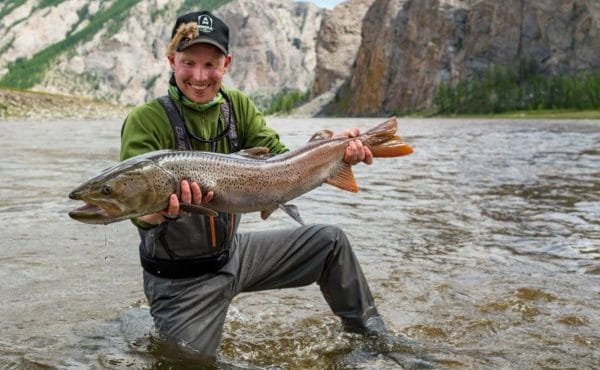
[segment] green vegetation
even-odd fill
[[[541,110],[519,111],[506,112],[495,114],[464,114],[458,115],[458,117],[465,118],[488,118],[511,119],[589,119],[600,120],[600,110],[585,110],[563,109],[557,109],[551,110],[543,109]]]
[[[507,67],[493,65],[484,72],[482,76],[467,80],[462,80],[455,84],[442,83],[434,100],[435,114],[443,115],[452,114],[496,114],[506,112],[522,111],[555,110],[571,111],[582,110],[592,111],[600,109],[600,71],[594,72],[583,72],[572,75],[545,76],[538,72],[534,62],[523,62],[520,70],[516,72]]]
[[[41,81],[50,65],[62,54],[75,47],[78,43],[89,40],[109,24],[112,25],[121,21],[127,16],[128,12],[139,0],[128,0],[126,1],[116,1],[109,8],[99,11],[90,17],[88,25],[78,32],[69,35],[63,40],[44,49],[36,54],[30,59],[19,58],[8,66],[9,71],[0,81],[0,86],[22,89],[29,89]],[[46,1],[47,4],[51,4],[55,1]]]
[[[5,3],[3,7],[0,11],[0,19],[2,19],[8,14],[9,14],[15,9],[24,4],[26,0],[4,0]]]
[[[66,0],[42,0],[37,4],[36,9],[42,9],[44,8],[56,6],[65,1]]]
[[[298,106],[307,101],[310,94],[310,91],[303,92],[296,90],[285,89],[280,92],[272,97],[269,105],[262,110],[265,115],[269,115],[277,113],[288,113],[294,108]]]
[[[146,80],[144,86],[145,90],[150,90],[155,87],[156,81],[163,75],[161,74],[155,74],[157,75],[150,76],[150,78]]]
[[[61,55],[70,51],[78,44],[89,40],[100,31],[105,31],[104,37],[110,37],[120,29],[123,21],[132,7],[136,5],[140,0],[123,0],[116,1],[109,7],[89,16],[89,8],[85,6],[79,11],[80,20],[65,39],[38,52],[31,59],[19,58],[8,65],[8,72],[0,80],[0,86],[21,89],[29,89],[41,82],[48,69],[57,59]],[[185,0],[180,9],[181,12],[201,9],[212,10],[232,0]],[[0,12],[0,19],[19,6],[24,4],[24,0],[8,0]],[[65,0],[42,0],[36,5],[36,9],[58,5]],[[74,32],[87,16],[89,23],[81,30]]]

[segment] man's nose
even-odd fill
[[[195,79],[201,81],[206,79],[208,74],[206,69],[204,67],[198,66],[195,69],[194,67],[194,71],[193,75]]]

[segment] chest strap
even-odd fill
[[[160,103],[167,114],[172,127],[173,131],[175,135],[175,139],[176,149],[183,150],[191,150],[192,148],[190,140],[185,125],[178,109],[175,103],[170,96],[166,95],[158,98],[159,103]]]
[[[181,150],[192,150],[190,139],[185,123],[176,104],[169,95],[164,95],[157,99],[167,114],[175,136],[176,149]],[[229,129],[227,133],[230,145],[230,151],[235,152],[241,150],[240,146],[235,115],[231,106],[231,105],[226,97],[224,101],[220,106],[220,117],[223,123],[229,123]]]

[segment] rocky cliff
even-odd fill
[[[58,55],[43,73],[43,78],[31,88],[42,91],[87,96],[122,104],[137,104],[165,92],[169,75],[169,68],[164,54],[174,20],[183,10],[183,0],[148,0],[128,2],[129,8],[116,0],[64,0],[51,7],[40,7],[38,0],[25,0],[21,6],[11,6],[18,2],[0,3],[0,76],[7,74],[10,63],[41,56],[49,50]],[[240,0],[227,3],[213,11],[230,25],[231,33],[232,67],[225,81],[229,85],[250,92],[275,93],[285,88],[290,89],[307,90],[312,83],[316,62],[315,43],[324,10],[311,3],[286,0]],[[123,10],[105,22],[91,37],[79,41],[74,45],[65,44],[63,40],[80,34],[89,24],[89,20],[100,13],[109,11],[120,6]],[[56,47],[63,48],[62,52],[56,52]]]
[[[227,4],[216,11],[230,27],[232,44],[233,64],[226,82],[244,91],[275,93],[283,88],[295,90],[306,90],[313,80],[316,61],[315,43],[324,10],[311,3],[275,0],[242,0]]]
[[[361,34],[364,17],[374,0],[349,0],[338,5],[334,9],[325,11],[316,42],[316,56],[317,60],[315,74],[310,96],[315,97],[328,91],[342,83],[350,76],[362,38]]]
[[[365,17],[362,42],[351,77],[338,96],[337,104],[332,110],[352,115],[378,115],[425,109],[429,107],[441,81],[454,81],[480,74],[491,64],[510,66],[518,70],[522,63],[533,63],[544,74],[569,73],[600,69],[600,2],[592,0],[508,0],[500,2],[493,0],[471,1],[449,0],[376,0]]]
[[[509,66],[517,70],[525,63],[533,63],[540,72],[548,75],[600,69],[600,0],[377,0],[349,0],[330,10],[321,9],[308,2],[295,2],[291,0],[239,0],[229,2],[214,11],[230,25],[233,63],[225,83],[253,94],[271,95],[285,89],[310,90],[316,102],[306,112],[345,115],[385,115],[429,108],[441,82],[456,81],[481,74],[492,64]],[[0,79],[17,67],[30,68],[33,89],[62,94],[79,95],[121,104],[137,104],[165,92],[169,72],[164,52],[174,19],[190,1],[178,0],[55,0],[51,2],[35,0],[5,0],[0,3]],[[334,101],[323,111],[320,105],[328,101],[326,96],[335,96]]]

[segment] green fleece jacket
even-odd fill
[[[200,138],[209,139],[218,135],[226,126],[219,117],[220,111],[220,105],[225,101],[223,96],[227,96],[235,116],[240,149],[259,147],[268,147],[271,153],[279,154],[288,150],[279,140],[279,135],[272,129],[267,126],[263,116],[251,101],[248,96],[238,90],[222,88],[219,96],[211,103],[203,105],[195,103],[184,97],[180,99],[175,87],[170,86],[169,95],[182,110],[187,125],[187,129]],[[175,136],[166,112],[157,100],[153,100],[136,107],[127,116],[121,130],[121,145],[120,158],[123,160],[152,151],[164,149],[176,149]],[[217,143],[217,152],[226,153],[230,152],[229,137],[225,137]],[[210,151],[210,145],[190,138],[193,150]],[[143,229],[148,229],[154,226],[135,219],[132,223]]]
[[[171,87],[169,93],[178,106],[183,106],[183,113],[187,125],[187,129],[200,138],[209,139],[215,137],[226,127],[223,121],[219,118],[220,106],[223,102],[223,95],[227,96],[236,118],[236,123],[241,149],[256,147],[268,147],[271,153],[279,154],[288,150],[279,140],[279,135],[272,129],[267,126],[263,116],[251,101],[248,96],[238,90],[221,88],[221,96],[211,104],[201,105],[193,102],[184,97],[180,99],[175,89]],[[151,151],[163,149],[175,149],[175,138],[167,115],[158,100],[154,99],[133,109],[126,118],[121,130],[121,149],[120,156],[121,160]],[[224,153],[229,153],[229,139],[226,137],[217,143],[217,152]],[[193,150],[210,151],[210,145],[191,139]]]

